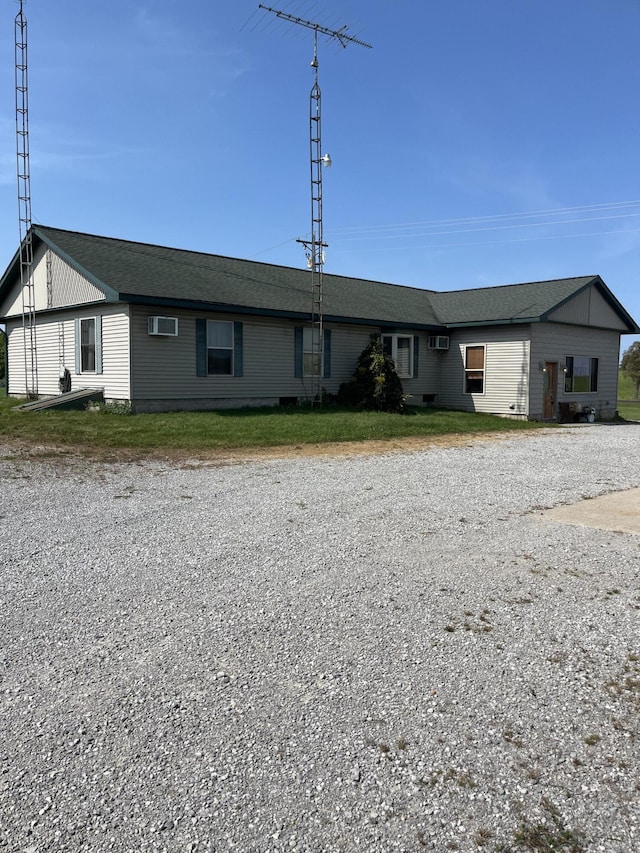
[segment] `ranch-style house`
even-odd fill
[[[411,403],[548,421],[581,407],[595,410],[595,417],[608,418],[615,415],[620,335],[640,333],[640,328],[598,275],[444,292],[324,273],[323,277],[323,364],[308,357],[312,349],[310,321],[311,296],[310,273],[305,270],[40,226],[32,227],[34,305],[29,330],[25,326],[19,250],[0,279],[0,321],[6,327],[8,360],[8,393],[22,397],[29,390],[29,370],[24,350],[35,351],[38,397],[85,389],[100,389],[105,400],[130,404],[134,412],[272,405],[306,400],[319,370],[323,389],[332,394],[352,376],[359,355],[373,335],[381,335],[385,349],[391,354]]]

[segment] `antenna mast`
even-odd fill
[[[15,20],[15,80],[16,102],[17,168],[20,250],[20,277],[22,296],[25,378],[26,395],[31,398],[37,398],[38,391],[35,302],[35,290],[33,276],[33,255],[30,178],[28,109],[27,21],[23,11],[23,0],[20,0],[20,8]]]
[[[311,213],[311,234],[309,240],[297,239],[304,247],[312,277],[311,332],[311,363],[308,367],[312,375],[313,383],[311,401],[320,403],[324,355],[323,294],[323,282],[324,250],[327,245],[324,241],[323,232],[322,185],[323,167],[330,167],[332,163],[329,154],[322,155],[321,132],[321,92],[318,80],[318,55],[317,46],[319,33],[336,40],[345,48],[351,43],[370,48],[370,44],[346,34],[346,25],[339,30],[330,29],[321,25],[260,4],[259,8],[272,13],[284,20],[314,30],[314,52],[311,66],[314,72],[314,82],[310,94],[310,117]]]

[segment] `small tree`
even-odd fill
[[[625,375],[635,383],[635,398],[638,399],[640,388],[640,341],[636,341],[627,348],[623,354],[620,366]]]
[[[350,382],[341,384],[338,396],[338,402],[348,405],[361,406],[369,410],[403,413],[405,409],[405,400],[401,381],[397,373],[393,359],[385,353],[379,336],[372,336],[371,340],[359,357],[356,369]]]

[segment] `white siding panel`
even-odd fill
[[[103,374],[91,373],[75,374],[75,314],[59,312],[38,317],[36,327],[38,390],[39,396],[57,395],[59,391],[59,381],[61,366],[69,370],[72,380],[72,390],[95,387],[104,389],[105,399],[130,400],[129,369],[128,317],[122,305],[104,305],[85,310],[81,316],[92,317],[99,313],[102,318],[102,340]],[[21,321],[15,321],[7,324],[9,347],[9,394],[22,397],[26,392],[25,380],[24,335]]]
[[[58,354],[59,346],[58,323],[54,322],[43,323],[37,322],[36,329],[38,392],[39,396],[46,396],[58,394],[59,390],[60,363]],[[13,396],[25,396],[27,392],[25,380],[25,337],[21,321],[7,324],[8,342],[9,388],[9,394]],[[73,326],[69,323],[68,333],[73,341]],[[27,356],[30,365],[30,353],[27,349]]]
[[[556,402],[578,402],[595,407],[599,417],[609,417],[614,414],[617,402],[618,364],[620,335],[617,331],[553,324],[540,324],[532,327],[531,362],[530,412],[532,418],[542,418],[543,404],[543,374],[541,368],[546,361],[558,363],[558,380],[556,392]],[[567,356],[586,356],[599,359],[598,370],[598,391],[586,393],[566,393],[564,389],[564,377],[563,368]]]
[[[128,309],[120,305],[113,313],[101,309],[102,321],[102,354],[103,372],[100,377],[106,399],[127,401],[131,400],[129,322]]]
[[[33,275],[36,311],[95,302],[105,302],[105,294],[83,276],[78,273],[56,254],[40,245],[35,253]],[[17,281],[7,302],[6,317],[22,316],[22,289]],[[47,256],[51,262],[47,266]]]
[[[8,394],[11,396],[24,396],[26,392],[25,376],[24,343],[22,324],[16,321],[7,321],[5,328],[7,336],[7,366]]]
[[[76,271],[54,253],[52,253],[51,274],[51,292],[52,296],[51,307],[61,307],[88,303],[105,300],[105,294],[83,276]]]
[[[449,351],[443,354],[438,401],[442,406],[463,410],[522,417],[528,415],[529,353],[529,341],[530,327],[526,325],[451,330]],[[485,345],[485,371],[484,394],[465,394],[464,389],[464,351],[466,345]]]
[[[22,291],[19,283],[16,283],[11,289],[9,294],[2,306],[0,306],[0,316],[9,318],[21,316],[23,308],[22,305]]]

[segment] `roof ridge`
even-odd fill
[[[33,226],[42,230],[62,232],[70,235],[103,241],[124,243],[134,247],[157,249],[231,261],[265,267],[270,267],[297,272],[305,272],[304,268],[288,265],[237,257],[216,253],[146,242],[136,241],[123,238],[107,236],[37,224]],[[407,290],[412,290],[424,293],[432,294],[440,292],[433,289],[355,276],[350,276],[337,273],[324,272],[324,276],[340,279],[377,284],[387,287],[397,287]]]
[[[585,282],[601,277],[597,274],[589,275],[561,277],[550,279],[545,279],[494,285],[490,285],[474,288],[459,288],[454,290],[440,291],[432,291],[436,295],[443,295],[459,293],[467,293],[491,290],[497,290],[502,288],[527,287],[537,284],[552,284],[558,282],[566,282],[584,280]]]

